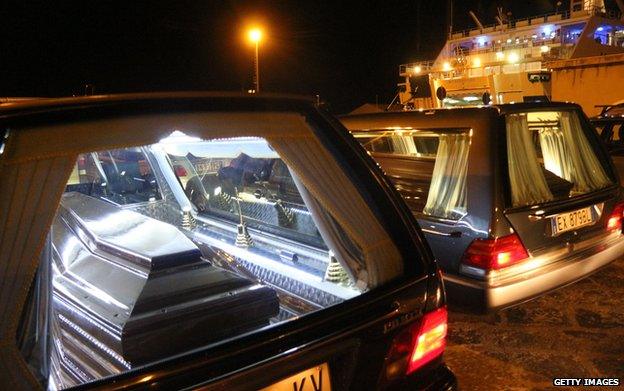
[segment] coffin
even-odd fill
[[[52,226],[53,290],[52,324],[53,348],[52,373],[57,386],[66,387],[121,372],[133,367],[245,332],[267,324],[280,311],[276,292],[272,289],[212,265],[202,257],[198,248],[177,227],[83,194],[72,192],[64,195]]]

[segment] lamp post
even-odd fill
[[[251,42],[255,44],[254,70],[255,92],[258,93],[260,92],[260,83],[259,60],[259,44],[262,38],[262,31],[258,28],[254,28],[249,31],[248,35]]]

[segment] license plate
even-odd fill
[[[584,226],[591,225],[594,223],[591,207],[587,207],[579,210],[558,214],[552,217],[552,231],[554,236],[564,232],[574,230]]]
[[[323,363],[323,364],[300,372],[262,389],[261,391],[331,391],[331,385],[330,380],[329,367],[327,363]]]
[[[195,163],[195,169],[199,175],[201,175],[217,173],[217,171],[223,167],[223,162],[221,161],[205,161],[203,162],[199,162]]]

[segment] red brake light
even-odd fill
[[[184,177],[187,176],[187,172],[183,166],[176,165],[174,171],[175,169],[175,172],[176,176],[180,177]]]
[[[446,346],[447,326],[447,311],[445,307],[441,307],[431,312],[424,314],[422,320],[412,325],[406,330],[398,335],[393,342],[388,359],[388,364],[386,370],[387,378],[393,378],[403,375],[408,375],[440,356],[444,351]]]
[[[416,339],[416,343],[412,352],[407,370],[407,374],[411,373],[442,354],[446,348],[447,325],[447,320],[448,316],[446,308],[442,307],[432,312],[425,314],[422,321],[422,325]]]
[[[462,262],[467,265],[474,266],[483,269],[499,269],[510,266],[523,260],[528,258],[528,254],[520,239],[517,234],[512,234],[494,239],[477,239],[472,242],[464,254]]]
[[[615,206],[607,222],[607,230],[622,230],[622,223],[624,211],[624,203],[619,203],[615,205]]]
[[[82,155],[79,155],[77,161],[78,169],[84,169],[86,165],[86,159],[84,154],[80,154]]]

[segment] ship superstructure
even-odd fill
[[[624,60],[624,22],[621,18],[621,12],[607,11],[602,0],[571,0],[570,9],[560,12],[523,19],[512,19],[499,12],[498,24],[484,27],[472,13],[478,28],[452,33],[435,61],[413,63],[401,65],[399,71],[405,82],[400,84],[399,100],[407,109],[418,108],[475,105],[492,103],[497,104],[522,101],[529,99],[552,99],[553,87],[551,62],[622,54]],[[624,8],[622,1],[618,0],[619,8]],[[428,87],[430,91],[422,91],[423,86]]]

